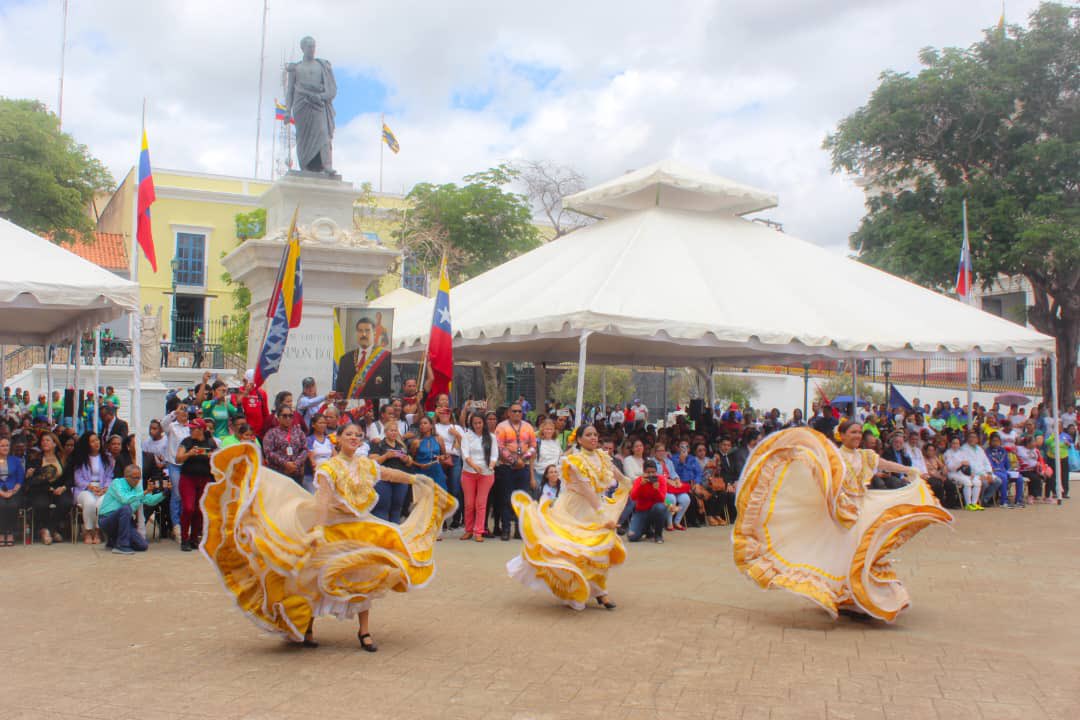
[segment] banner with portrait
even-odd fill
[[[391,356],[393,317],[394,310],[390,308],[358,307],[342,307],[334,310],[334,390],[341,396],[348,399],[351,405],[360,400],[371,400],[377,405],[379,400],[391,398]]]

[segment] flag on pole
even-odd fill
[[[273,318],[276,313],[276,301],[282,299],[289,328],[296,328],[301,320],[303,300],[302,268],[300,260],[300,244],[296,225],[299,207],[297,207],[292,218],[286,244],[275,285],[268,305],[267,316]]]
[[[255,384],[260,387],[270,376],[279,370],[283,353],[287,343],[289,329],[299,325],[302,313],[302,272],[299,239],[296,227],[298,207],[292,219],[276,283],[268,305],[269,322],[262,349],[259,354],[255,369]]]
[[[333,376],[331,386],[336,387],[339,368],[338,359],[344,355],[345,351],[341,326],[342,324],[339,310],[335,309],[333,313]]]
[[[968,299],[972,291],[974,282],[969,242],[965,233],[959,260],[955,287],[955,291],[958,296],[964,299]]]
[[[441,393],[450,393],[453,375],[453,364],[452,331],[449,298],[450,286],[447,268],[447,259],[444,254],[441,264],[438,290],[435,298],[434,309],[427,353],[427,360],[433,379],[432,386],[426,397],[425,405],[428,410],[434,410],[436,397]]]
[[[149,156],[147,135],[144,127],[142,134],[138,176],[136,241],[148,260],[153,271],[157,273],[156,255],[152,237],[150,207],[156,198]]]
[[[895,385],[890,385],[890,392],[888,406],[891,409],[902,408],[909,411],[913,411],[913,407],[897,388]]]
[[[295,125],[295,119],[289,116],[288,109],[286,106],[275,99],[275,120]]]
[[[385,122],[382,123],[382,138],[383,140],[391,151],[396,154],[399,152],[400,148],[399,144],[394,134]]]

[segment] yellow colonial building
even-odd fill
[[[272,184],[267,180],[156,168],[153,173],[157,201],[150,208],[157,267],[156,273],[140,252],[138,272],[142,304],[162,309],[163,329],[170,343],[189,343],[198,332],[206,343],[216,343],[230,316],[235,314],[232,286],[225,282],[222,258],[239,245],[236,217],[258,209],[260,197]],[[371,239],[391,247],[394,243],[393,232],[398,223],[396,210],[406,207],[406,200],[400,195],[367,191],[353,209],[356,225]],[[137,192],[137,172],[131,169],[98,218],[97,231],[132,236],[133,206]],[[402,285],[426,294],[428,278],[412,271],[407,261],[395,272],[383,278],[379,291],[386,292]]]

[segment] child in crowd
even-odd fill
[[[541,501],[548,500],[553,501],[558,497],[560,486],[560,481],[558,473],[558,468],[554,465],[548,465],[545,469],[543,475],[543,483],[541,491]]]

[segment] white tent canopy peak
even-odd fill
[[[655,207],[732,215],[742,215],[776,207],[778,203],[777,195],[718,176],[702,172],[668,159],[631,172],[565,198],[564,205],[568,208],[593,216],[604,218],[613,217],[623,213]]]

